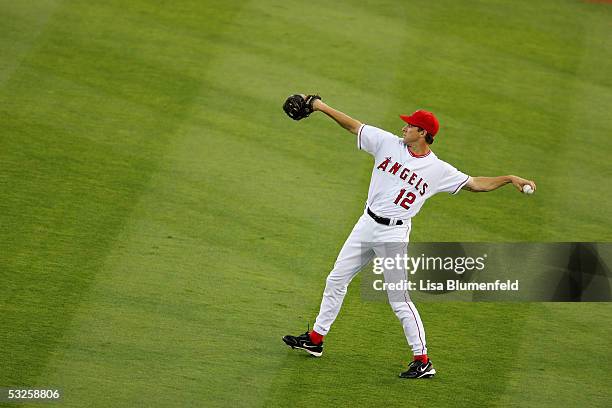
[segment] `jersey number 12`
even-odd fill
[[[410,209],[410,204],[414,203],[416,196],[413,192],[408,192],[403,200],[402,199],[402,198],[406,192],[406,189],[401,189],[398,195],[394,201],[395,204],[400,206],[406,209]]]

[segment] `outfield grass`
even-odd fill
[[[357,278],[328,339],[323,359],[311,359],[286,349],[279,339],[285,334],[299,332],[315,319],[326,274],[363,207],[371,168],[371,157],[355,149],[354,138],[320,115],[296,124],[285,117],[280,107],[288,93],[318,90],[329,103],[368,123],[396,132],[402,125],[396,115],[422,108],[436,112],[443,126],[433,148],[439,156],[471,175],[519,174],[538,183],[537,195],[527,198],[508,187],[494,193],[434,197],[413,222],[412,241],[612,241],[612,192],[609,188],[612,121],[612,34],[610,5],[568,1],[323,2],[242,1],[106,2],[66,1],[0,2],[0,353],[0,386],[63,388],[63,407],[316,406],[609,406],[611,401],[610,304],[500,303],[426,303],[418,306],[427,329],[430,354],[440,374],[430,382],[402,382],[395,377],[410,359],[401,327],[387,304],[362,302]]]

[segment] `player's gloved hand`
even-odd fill
[[[309,116],[314,110],[313,104],[315,100],[319,100],[322,98],[318,95],[306,95],[294,94],[287,98],[283,105],[283,109],[287,115],[291,118],[295,120],[300,120]]]

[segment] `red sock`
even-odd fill
[[[428,358],[427,354],[423,354],[425,355],[416,355],[414,356],[414,360],[419,360],[423,362],[425,364],[427,364],[428,360]]]
[[[313,331],[310,332],[309,335],[311,342],[318,345],[319,344],[323,342],[324,336],[320,334],[313,330]]]

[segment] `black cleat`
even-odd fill
[[[431,360],[424,364],[421,360],[415,360],[410,363],[407,371],[400,373],[399,376],[401,378],[415,379],[424,378],[429,378],[433,377],[436,373],[436,371],[433,367]]]
[[[295,348],[304,350],[311,355],[317,357],[321,357],[323,350],[323,341],[319,344],[315,344],[311,342],[310,337],[308,332],[305,333],[296,337],[297,336],[285,335],[282,339],[285,343],[293,349]]]

